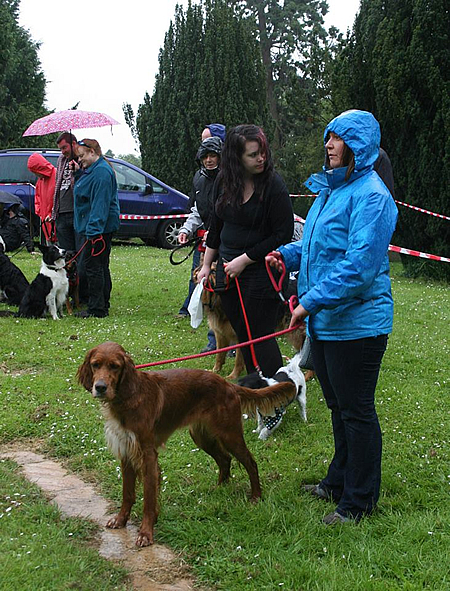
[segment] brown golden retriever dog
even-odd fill
[[[217,349],[227,347],[237,342],[237,336],[222,308],[220,296],[216,293],[205,288],[202,293],[202,297],[203,309],[207,317],[209,328],[214,331],[217,345]],[[305,337],[305,329],[301,328],[292,332],[286,334],[287,339],[292,345],[297,352],[302,348]],[[244,361],[240,347],[236,351],[236,356],[233,371],[227,377],[227,379],[236,380],[245,369]],[[283,330],[288,328],[290,323],[291,314],[287,305],[283,307],[279,322],[277,326],[277,331]],[[219,373],[224,365],[226,357],[226,352],[216,353],[213,371]],[[216,263],[213,263],[209,277],[209,287],[214,290],[216,277],[215,275]],[[194,281],[196,282],[197,273],[202,267],[198,267],[194,272]],[[295,282],[293,288],[293,293],[297,292]]]
[[[139,547],[153,544],[153,530],[158,516],[157,501],[159,482],[158,449],[176,429],[190,425],[190,433],[195,443],[214,459],[219,467],[219,484],[226,482],[230,476],[231,455],[235,457],[246,469],[251,482],[251,500],[255,501],[262,497],[257,466],[244,441],[241,416],[243,412],[255,412],[257,407],[267,415],[276,405],[285,404],[295,396],[295,386],[289,381],[257,390],[232,384],[214,373],[197,369],[172,369],[156,372],[143,372],[136,370],[133,361],[118,343],[106,342],[90,350],[77,372],[78,382],[102,402],[106,438],[111,451],[120,459],[123,482],[123,498],[120,512],[107,522],[108,528],[121,528],[126,525],[135,499],[135,485],[138,474],[142,476],[144,491],[143,519],[136,542]]]

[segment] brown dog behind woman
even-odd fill
[[[143,372],[136,370],[133,360],[118,343],[107,342],[89,350],[77,373],[80,384],[102,402],[106,439],[111,450],[121,462],[123,485],[123,500],[119,513],[108,521],[107,528],[125,528],[135,499],[136,477],[141,474],[144,487],[144,500],[143,519],[136,542],[137,546],[148,546],[154,542],[153,530],[158,516],[157,501],[159,482],[158,450],[176,429],[190,425],[190,433],[195,443],[214,459],[219,467],[218,485],[230,478],[231,454],[243,465],[249,475],[251,486],[251,500],[256,501],[262,496],[257,466],[244,441],[241,416],[243,412],[256,412],[256,407],[268,415],[278,405],[287,403],[295,394],[295,386],[289,381],[258,390],[254,390],[230,383],[216,374],[200,369],[172,369],[156,372]]]

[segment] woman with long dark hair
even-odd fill
[[[379,155],[380,127],[373,115],[367,111],[351,110],[343,113],[332,120],[324,131],[326,161],[323,172],[312,175],[305,185],[318,195],[307,216],[302,241],[288,244],[266,258],[276,268],[282,258],[289,271],[300,270],[298,281],[299,306],[294,310],[291,325],[302,323],[306,319],[315,370],[331,413],[335,452],[325,477],[317,484],[304,485],[304,489],[315,497],[336,503],[336,509],[324,517],[323,522],[328,525],[359,519],[373,511],[379,498],[381,474],[382,434],[375,407],[375,391],[381,364],[393,322],[393,304],[389,274],[388,247],[397,220],[397,209],[390,192],[373,168]]]
[[[248,336],[236,285],[237,277],[242,295],[252,337],[256,338],[274,332],[282,303],[271,284],[265,268],[265,256],[271,251],[291,239],[293,231],[293,211],[288,191],[281,177],[275,172],[268,142],[261,128],[254,125],[239,125],[228,132],[222,153],[221,168],[215,185],[214,206],[211,226],[208,236],[204,263],[199,275],[199,280],[209,275],[213,261],[217,259],[216,289],[220,295],[223,308],[238,337],[239,342],[248,341]],[[281,353],[274,338],[255,345],[256,360],[265,376],[270,377],[283,365]],[[249,348],[245,346],[242,350],[247,371],[251,373],[256,370]]]

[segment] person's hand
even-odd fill
[[[34,251],[29,251],[29,254],[34,256],[39,254],[38,252],[33,250]]]
[[[309,315],[309,312],[300,304],[293,310],[289,328],[297,327],[298,328],[305,324],[304,323],[305,318]]]
[[[80,165],[75,160],[71,160],[69,163],[69,167],[72,172],[76,172],[76,171],[80,170]]]
[[[187,234],[184,232],[179,232],[178,235],[178,243],[181,244],[185,244],[188,240]]]
[[[283,258],[282,254],[278,251],[271,251],[265,258],[266,262],[272,267],[275,267],[280,274],[283,270]]]
[[[197,283],[201,283],[201,281],[204,277],[207,282],[210,272],[211,272],[211,268],[207,265],[204,264],[200,270],[197,275]]]
[[[244,270],[247,266],[249,264],[250,260],[246,254],[244,254],[237,257],[229,262],[224,262],[224,269],[226,273],[229,277],[231,279],[238,277]]]

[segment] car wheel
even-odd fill
[[[183,224],[183,220],[171,219],[162,222],[158,228],[157,239],[158,246],[162,248],[170,249],[175,247],[178,243],[177,239],[178,233]]]

